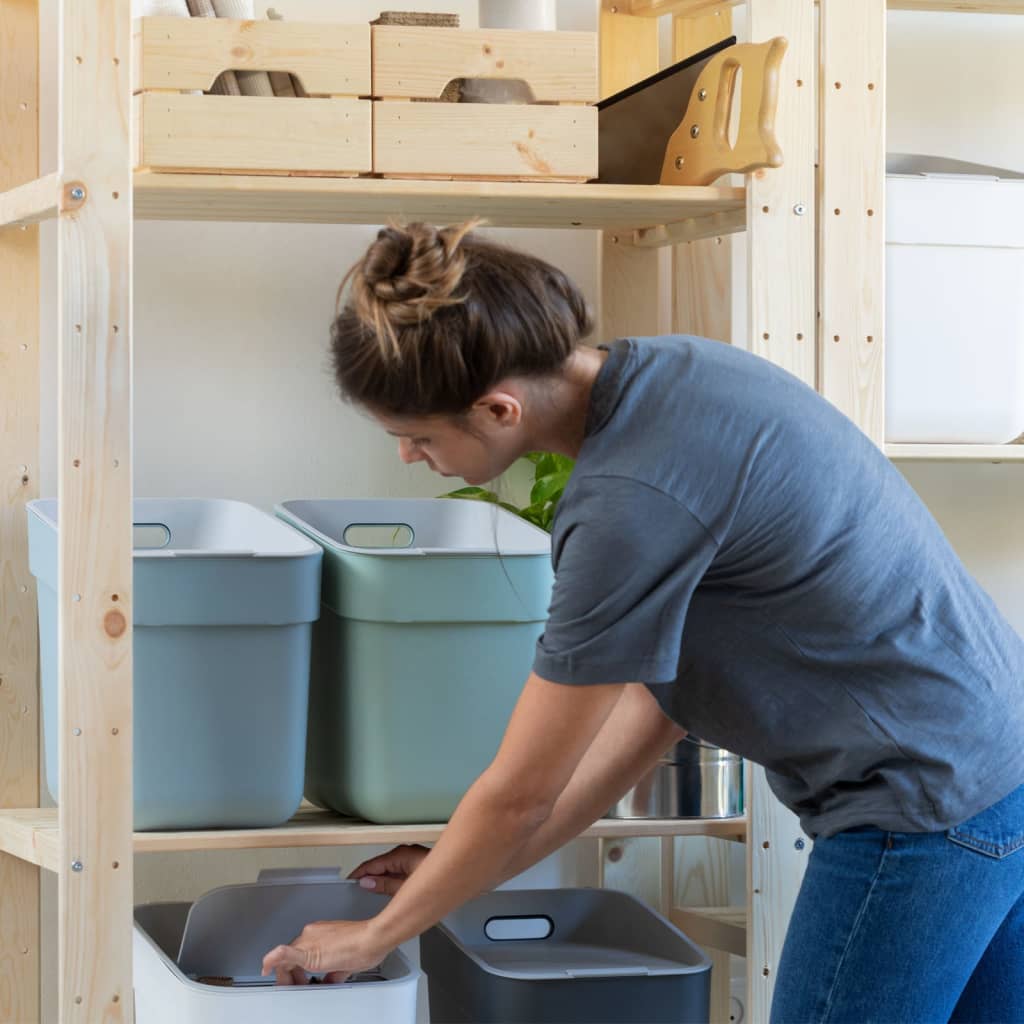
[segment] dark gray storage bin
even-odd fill
[[[709,1019],[711,961],[695,944],[662,917],[628,894],[594,889],[496,891],[469,902],[421,937],[421,964],[428,977],[432,1024],[705,1024]]]

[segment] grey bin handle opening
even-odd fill
[[[143,523],[133,523],[133,549],[138,550],[157,550],[167,548],[171,539],[171,531],[167,525],[160,523]]]
[[[606,968],[578,968],[566,970],[566,975],[573,978],[603,977],[648,976],[650,972],[647,967],[637,966],[623,966],[612,969]]]
[[[554,924],[551,918],[545,915],[533,916],[495,917],[488,919],[484,926],[484,935],[493,941],[517,941],[542,940],[551,936],[554,931]]]
[[[402,523],[350,523],[343,531],[342,540],[345,545],[353,548],[380,549],[386,550],[414,547],[415,532],[410,525]]]

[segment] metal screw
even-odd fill
[[[675,160],[675,167],[677,170],[681,170],[685,163],[685,158],[682,156],[677,156]]]
[[[802,839],[797,839],[794,844],[795,850],[802,851],[805,847],[805,841]]]
[[[691,127],[690,132],[691,138],[696,139],[700,136],[700,126],[696,124]]]
[[[71,198],[76,201],[82,201],[85,197],[85,192],[83,188],[75,186],[71,189],[70,194]]]
[[[798,216],[804,216],[807,209],[805,203],[797,203],[793,208],[793,212]]]
[[[76,728],[74,729],[73,730],[73,735],[78,736],[82,735],[82,731],[80,728]]]
[[[698,100],[702,101],[706,100],[707,96],[707,89],[701,89],[698,94]]]
[[[72,871],[78,873],[82,872],[84,867],[83,863],[79,860],[72,861],[71,867]]]

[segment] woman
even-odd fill
[[[339,978],[368,966],[466,901],[560,848],[612,806],[687,730],[767,767],[773,789],[816,841],[780,965],[773,1014],[774,1021],[1024,1021],[1024,655],[1024,645],[958,560],[935,522],[903,478],[856,427],[809,388],[767,361],[720,343],[686,337],[620,340],[598,349],[579,346],[591,328],[581,292],[556,268],[475,236],[468,225],[440,230],[417,224],[384,229],[349,275],[350,294],[333,325],[333,352],[340,391],[398,439],[400,458],[479,485],[496,477],[528,450],[550,450],[578,459],[552,531],[555,591],[532,669],[495,760],[468,791],[432,852],[407,846],[362,864],[353,877],[394,899],[370,922],[317,922],[263,962],[284,983],[303,983],[308,970]]]

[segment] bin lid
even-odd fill
[[[939,176],[974,177],[998,180],[1024,180],[1024,173],[983,164],[930,155],[893,153],[888,153],[886,159],[886,174],[892,176],[935,177]]]
[[[289,525],[245,502],[226,499],[176,498],[134,498],[133,503],[133,557],[137,559],[254,557],[269,558],[318,556],[320,548]],[[28,511],[56,532],[59,521],[57,499],[41,499],[27,503]]]
[[[309,876],[262,877],[258,882],[216,888],[198,899],[189,910],[177,959],[180,970],[187,975],[258,979],[265,954],[275,946],[291,942],[310,922],[320,920],[365,920],[376,915],[386,904],[380,896],[363,890],[355,881],[342,880],[337,869],[328,875],[315,871]]]

